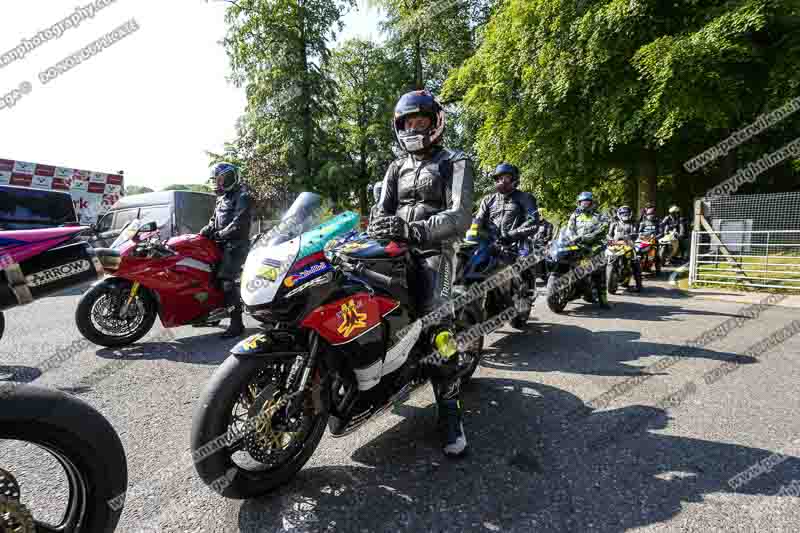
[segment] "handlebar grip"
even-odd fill
[[[399,281],[396,279],[365,268],[363,264],[359,264],[356,269],[356,273],[372,283],[383,287],[387,289],[391,289],[400,285]]]

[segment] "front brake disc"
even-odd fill
[[[16,480],[12,474],[0,468],[0,533],[35,533],[36,531],[34,520],[32,515],[25,505],[20,502],[20,488]]]

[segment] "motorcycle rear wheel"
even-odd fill
[[[278,464],[269,469],[265,463],[257,464],[260,469],[252,470],[243,468],[233,460],[233,454],[246,449],[246,439],[255,436],[255,431],[248,432],[244,438],[233,438],[219,448],[194,463],[195,469],[205,484],[213,488],[225,498],[234,499],[248,499],[269,493],[289,482],[311,457],[325,432],[329,415],[327,409],[310,417],[310,426],[298,450],[294,451]],[[262,357],[244,357],[230,356],[222,363],[205,388],[195,410],[191,430],[191,449],[193,454],[198,454],[207,444],[224,435],[239,435],[232,426],[234,420],[233,411],[239,401],[252,391],[250,387],[258,378],[261,372],[280,362]],[[324,404],[327,390],[324,386],[320,392]],[[289,359],[287,364],[291,366],[295,359]],[[256,458],[251,456],[253,462],[260,463]],[[266,387],[258,392],[263,393]]]
[[[96,304],[104,298],[110,298],[115,286],[110,283],[104,282],[93,287],[84,294],[76,310],[76,325],[83,336],[88,340],[96,344],[107,347],[117,347],[126,346],[139,340],[149,332],[155,321],[157,314],[157,303],[147,290],[141,286],[132,305],[136,304],[136,300],[141,299],[144,309],[144,314],[140,323],[131,331],[126,334],[116,336],[107,334],[99,330],[92,319],[92,314]],[[126,280],[129,295],[132,284]]]
[[[467,384],[471,379],[479,366],[483,355],[484,345],[484,337],[481,336],[469,346],[472,358],[467,371],[462,375],[461,380],[462,386]],[[477,311],[469,307],[465,307],[460,314],[456,322],[456,329],[458,334],[462,334],[474,326],[482,322],[482,320]]]
[[[128,481],[127,461],[123,445],[116,431],[104,416],[83,400],[60,391],[33,385],[11,384],[0,386],[0,439],[16,440],[36,445],[50,454],[60,462],[68,481],[70,491],[67,508],[60,524],[49,524],[49,529],[37,522],[35,509],[31,513],[39,531],[59,530],[66,532],[114,532],[123,511],[125,497],[117,499],[126,492]],[[18,503],[25,504],[24,486]],[[4,528],[0,515],[0,531]],[[7,386],[12,388],[6,393]],[[0,464],[0,468],[9,466]]]

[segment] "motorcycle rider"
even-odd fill
[[[632,210],[628,205],[623,205],[616,211],[617,221],[612,223],[609,229],[607,236],[609,240],[618,241],[625,241],[630,247],[634,248],[634,243],[637,237],[637,228],[635,223],[632,219]],[[638,255],[634,254],[632,262],[632,269],[635,282],[635,292],[640,292],[642,288],[642,279],[641,266]]]
[[[652,236],[656,238],[656,240],[660,239],[663,235],[661,232],[661,225],[657,218],[655,205],[651,203],[645,207],[644,214],[639,224],[639,232],[640,236]]]
[[[534,236],[534,240],[545,244],[552,240],[554,233],[554,226],[546,218],[540,217],[539,229]]]
[[[666,234],[676,229],[679,248],[678,256],[672,260],[679,259],[682,261],[686,260],[685,256],[687,249],[687,232],[686,221],[681,215],[681,210],[676,204],[669,208],[668,214],[661,223],[661,233]]]
[[[229,327],[222,333],[221,338],[239,337],[244,331],[242,317],[243,309],[239,289],[235,281],[247,257],[250,241],[251,214],[253,202],[251,192],[241,181],[238,167],[230,163],[222,162],[213,166],[210,179],[214,181],[216,193],[218,197],[214,213],[206,226],[201,230],[200,234],[217,242],[223,250],[223,258],[218,267],[216,277],[221,283],[221,287],[225,295],[225,306],[233,306]]]
[[[578,235],[577,244],[588,245],[593,244],[606,237],[609,224],[608,219],[594,207],[593,193],[584,191],[577,196],[577,208],[570,217],[567,226],[572,233]],[[605,279],[605,268],[597,268],[592,275],[596,277],[598,288],[600,308],[610,309],[607,294],[607,289]]]
[[[392,162],[386,172],[374,219],[370,223],[368,231],[372,238],[395,238],[407,241],[410,246],[427,250],[434,249],[441,251],[438,255],[422,260],[417,270],[419,281],[410,287],[424,317],[449,299],[455,267],[455,244],[468,228],[472,211],[473,177],[472,161],[462,152],[447,149],[441,146],[445,129],[445,111],[428,90],[405,93],[396,104],[393,123],[395,137],[405,154]],[[440,427],[445,435],[443,451],[448,456],[461,456],[468,448],[463,426],[460,378],[456,376],[458,360],[457,354],[440,366],[432,368],[431,377],[438,407]]]
[[[516,166],[504,162],[498,165],[491,176],[495,182],[497,192],[487,195],[482,199],[476,214],[472,221],[469,233],[476,233],[481,230],[489,227],[494,228],[499,236],[499,242],[505,245],[516,244],[521,245],[523,241],[536,234],[539,228],[540,219],[536,199],[530,194],[518,189],[520,181],[519,171]],[[533,279],[534,273],[529,269],[521,273],[534,288]]]

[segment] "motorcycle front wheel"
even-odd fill
[[[202,394],[193,417],[190,443],[195,463],[195,469],[204,483],[227,499],[247,499],[266,494],[289,482],[311,457],[324,434],[329,416],[327,409],[316,410],[310,388],[303,392],[302,418],[290,427],[291,419],[283,403],[287,398],[282,388],[295,359],[269,359],[265,356],[257,357],[238,357],[233,355],[227,358],[214,374]],[[309,382],[319,384],[318,368],[312,372]],[[322,403],[326,403],[326,387],[320,387],[319,392]]]
[[[93,287],[82,296],[76,311],[76,324],[83,337],[96,344],[107,347],[121,347],[134,343],[146,335],[154,324],[158,310],[157,302],[147,289],[141,286],[129,307],[128,316],[122,318],[117,315],[121,304],[127,301],[131,293],[132,283],[127,280],[116,279],[113,281],[107,280]]]
[[[618,290],[618,279],[617,270],[615,267],[615,262],[606,266],[606,274],[607,290],[609,294],[616,294]]]
[[[0,531],[16,531],[19,524],[35,525],[35,530],[41,532],[59,531],[66,532],[114,532],[122,513],[128,481],[127,461],[123,445],[116,431],[104,416],[83,400],[60,391],[34,385],[6,384],[0,386],[0,440],[17,441],[34,445],[51,455],[63,467],[69,490],[66,508],[59,524],[44,523],[36,518],[41,512],[27,508],[25,494],[16,483],[9,453],[0,460],[0,508],[5,508],[6,513],[0,513]],[[23,526],[21,531],[31,530]]]
[[[559,278],[560,277],[556,274],[552,272],[548,278],[547,287],[547,303],[549,308],[555,313],[562,313],[568,302],[568,298],[565,290],[557,290],[556,283]]]

